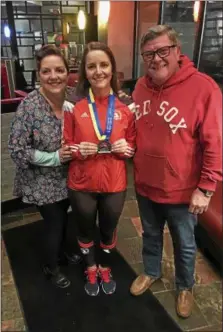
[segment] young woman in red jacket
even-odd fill
[[[113,294],[116,288],[116,283],[113,279],[109,262],[112,250],[116,244],[116,230],[118,221],[122,211],[125,199],[127,179],[125,160],[133,156],[135,144],[135,133],[134,116],[127,107],[118,98],[118,89],[116,63],[112,52],[106,45],[99,42],[92,42],[87,45],[84,53],[80,69],[80,76],[77,91],[78,95],[83,97],[75,106],[72,111],[65,112],[64,119],[64,143],[70,147],[73,159],[70,163],[68,178],[69,195],[73,212],[77,221],[78,240],[86,265],[86,279],[85,290],[88,295],[95,296],[99,293],[99,283],[102,287],[105,294]],[[98,215],[100,238],[100,253],[99,262],[96,262],[94,250],[94,232]]]

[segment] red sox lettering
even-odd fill
[[[169,102],[165,101],[162,101],[159,106],[159,107],[156,112],[157,115],[161,117],[162,116],[164,120],[169,126],[173,134],[176,134],[177,130],[181,128],[187,128],[187,125],[184,118],[182,116],[178,123],[174,123],[170,122],[179,114],[179,112],[178,108],[174,107],[170,107]],[[141,113],[140,105],[135,105],[135,110],[136,120],[138,120],[143,116],[148,115],[151,111],[151,100],[147,100],[143,102],[143,109]]]

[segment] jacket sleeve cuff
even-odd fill
[[[59,153],[59,150],[57,150],[55,154],[55,164],[56,166],[60,166],[61,164]]]
[[[49,153],[44,151],[34,150],[34,152],[32,158],[32,162],[30,163],[40,166],[51,167],[60,166],[61,164],[59,156],[59,151]]]
[[[215,192],[217,184],[217,182],[207,181],[203,179],[201,179],[198,185],[199,188],[206,190]]]

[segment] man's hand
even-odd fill
[[[116,141],[112,144],[112,152],[117,153],[121,153],[127,156],[128,157],[132,157],[134,155],[135,149],[131,148],[125,139],[124,138]]]
[[[202,213],[207,211],[210,201],[211,197],[206,197],[202,191],[201,192],[198,188],[193,192],[190,203],[189,212],[193,213],[194,214],[202,214]]]

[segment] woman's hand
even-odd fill
[[[96,154],[98,152],[98,148],[97,144],[89,142],[81,142],[79,145],[79,150],[82,156],[86,157],[92,155]]]
[[[119,140],[118,140],[112,144],[112,152],[117,153],[121,153],[127,156],[128,157],[132,157],[134,155],[135,149],[131,148],[125,139],[124,138]]]
[[[59,155],[60,161],[61,163],[65,163],[71,160],[72,160],[72,152],[69,146],[64,146],[66,145],[62,146],[59,150]]]

